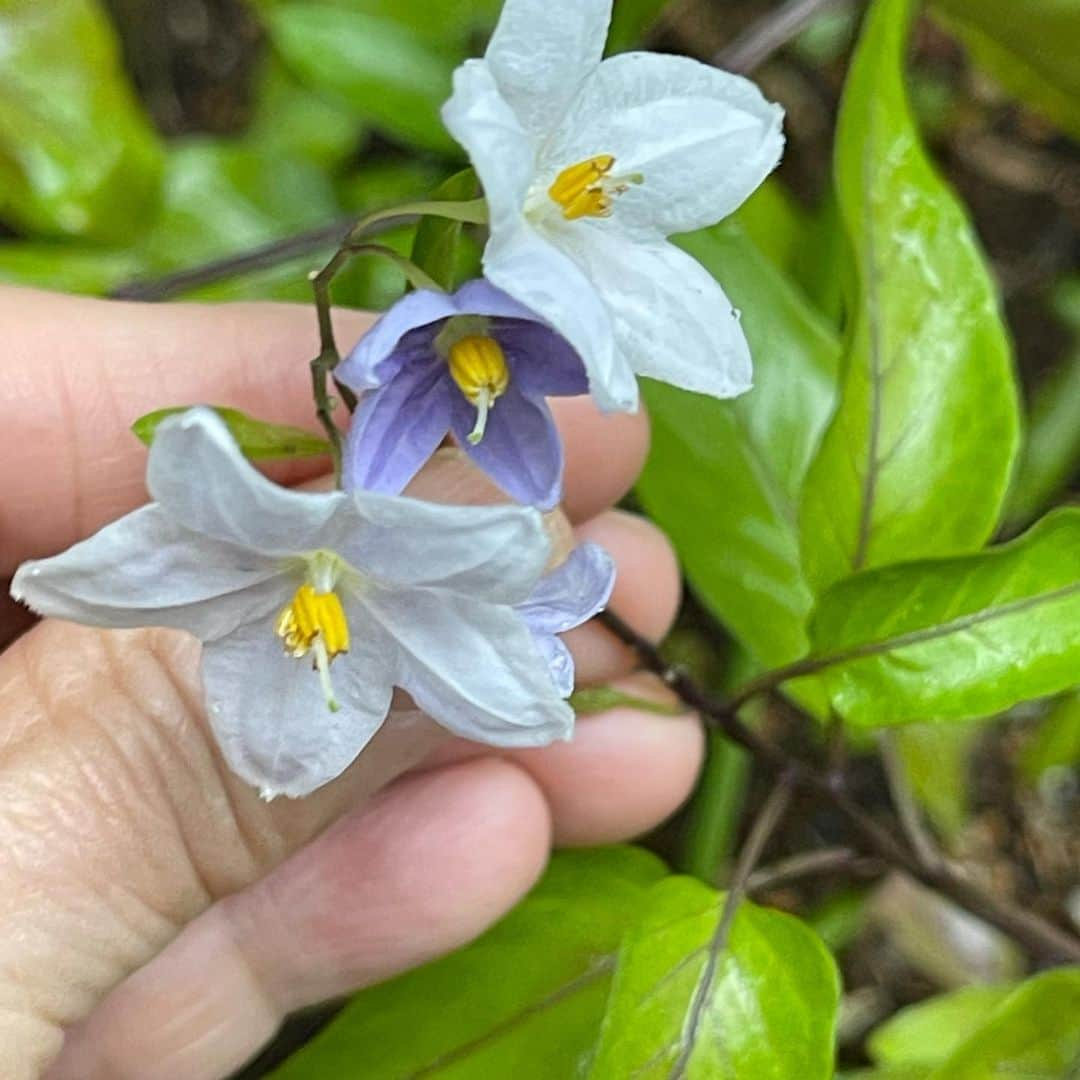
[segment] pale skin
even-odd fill
[[[270,1038],[287,1012],[390,977],[465,943],[506,912],[540,875],[552,846],[604,843],[633,837],[668,816],[688,794],[701,759],[701,732],[694,718],[659,716],[623,708],[582,720],[573,743],[506,754],[442,738],[428,722],[406,715],[390,723],[348,773],[306,800],[265,803],[226,770],[208,734],[200,702],[197,642],[163,631],[100,632],[49,620],[27,629],[26,616],[5,599],[0,607],[0,780],[0,1076],[57,1080],[209,1080],[229,1074]],[[127,430],[133,418],[164,404],[225,403],[275,421],[311,426],[307,359],[316,349],[313,314],[304,308],[273,305],[123,305],[0,288],[0,579],[24,559],[55,553],[143,502],[145,452]],[[568,457],[565,510],[578,535],[605,544],[620,566],[613,608],[653,639],[666,633],[678,605],[678,576],[669,545],[650,524],[610,508],[631,486],[647,449],[645,417],[600,417],[585,400],[556,403]],[[590,624],[569,635],[581,684],[611,683],[663,701],[667,694],[602,627]],[[491,497],[484,481],[453,457],[430,466],[413,493],[475,502]],[[289,484],[316,480],[311,463],[277,469],[274,477]],[[341,315],[340,340],[353,341],[370,323],[363,315]]]

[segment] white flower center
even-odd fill
[[[548,189],[547,195],[561,209],[562,215],[566,220],[574,221],[584,217],[607,217],[612,213],[615,199],[628,190],[631,185],[643,183],[642,174],[611,175],[616,159],[611,154],[600,154],[565,168],[560,172]]]
[[[325,700],[329,709],[336,712],[340,707],[335,695],[330,677],[330,664],[340,654],[348,651],[350,642],[348,622],[336,586],[348,569],[341,557],[330,551],[318,551],[305,558],[307,579],[297,590],[289,603],[279,614],[275,624],[275,632],[282,640],[286,653],[298,659],[312,653],[314,669],[318,672]]]

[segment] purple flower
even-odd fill
[[[569,650],[557,635],[579,626],[605,608],[611,595],[616,573],[613,560],[600,545],[586,543],[577,547],[565,562],[542,578],[526,601],[515,605],[515,610],[523,616],[536,644],[548,661],[553,681],[562,697],[569,697],[574,688],[574,664]]]
[[[344,488],[399,494],[450,431],[476,464],[516,501],[550,510],[561,498],[563,459],[561,443],[545,397],[586,394],[588,386],[583,363],[573,348],[537,316],[483,279],[469,282],[453,295],[426,290],[411,293],[389,310],[337,368],[336,378],[354,390],[365,393],[355,415],[345,448]]]

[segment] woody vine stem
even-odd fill
[[[1004,932],[1042,961],[1080,963],[1080,938],[1053,923],[985,891],[945,859],[919,854],[898,840],[848,796],[842,781],[829,769],[816,767],[769,742],[739,719],[738,710],[752,696],[771,692],[783,679],[764,676],[753,684],[752,694],[739,693],[730,702],[708,695],[682,669],[668,665],[655,644],[643,637],[612,611],[605,611],[597,619],[637,653],[644,667],[660,677],[686,706],[698,713],[705,723],[748,751],[756,763],[784,783],[831,805],[845,817],[856,832],[860,849],[942,894]]]

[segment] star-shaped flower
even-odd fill
[[[410,293],[389,310],[336,369],[336,379],[364,395],[354,417],[344,456],[344,483],[347,490],[359,489],[400,493],[450,431],[472,460],[515,500],[550,510],[562,496],[563,449],[545,397],[583,394],[589,388],[582,361],[572,347],[536,315],[484,280],[475,280],[452,295],[426,290]]]
[[[736,396],[751,386],[751,361],[737,315],[712,276],[665,238],[717,222],[735,210],[774,168],[782,153],[782,109],[767,102],[751,82],[687,58],[632,52],[601,61],[613,0],[507,0],[484,59],[467,61],[455,74],[454,93],[442,112],[448,129],[468,151],[483,185],[489,208],[491,237],[483,258],[486,277],[542,317],[572,344],[585,362],[593,395],[605,410],[630,410],[638,403],[635,372],[720,397]]]
[[[547,565],[551,546],[538,511],[520,507],[454,507],[364,492],[298,493],[273,484],[246,462],[220,418],[199,407],[162,423],[149,457],[147,483],[154,501],[58,556],[20,567],[11,593],[43,614],[103,627],[161,626],[188,630],[204,642],[203,673],[210,721],[231,768],[266,795],[303,796],[342,773],[386,719],[394,686],[403,687],[423,711],[461,737],[501,746],[534,746],[570,736],[574,719],[535,636],[540,630],[515,605],[528,604]]]

